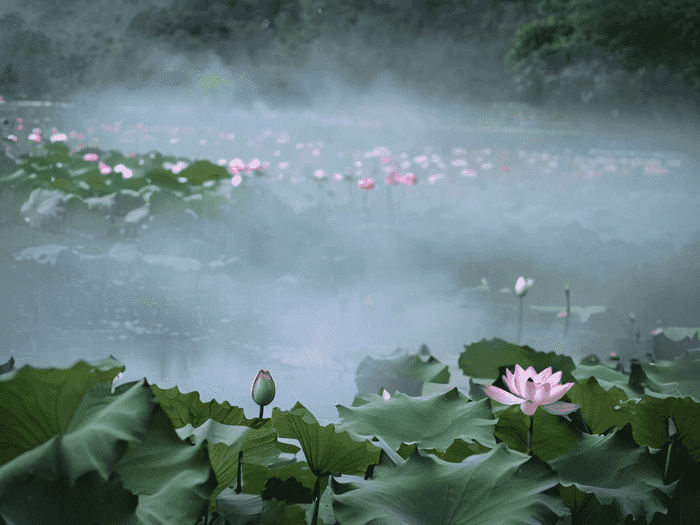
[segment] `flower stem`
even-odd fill
[[[235,491],[236,494],[240,494],[242,491],[242,464],[243,452],[239,451],[238,457],[237,474],[237,485]]]
[[[318,520],[320,501],[320,478],[317,477],[314,487],[313,493],[314,503],[314,511],[311,522],[311,525],[318,525]]]
[[[522,330],[523,300],[523,296],[519,296],[519,313],[518,326],[517,343],[519,344],[521,337]]]
[[[565,325],[564,336],[566,337],[568,333],[569,322],[570,316],[570,291],[567,284],[566,289],[565,287],[566,303],[566,310]]]
[[[673,419],[667,417],[668,433],[670,441],[668,449],[663,479],[665,484],[667,484],[668,478],[669,465],[671,460],[673,446],[676,442],[678,433],[677,428]]]
[[[534,426],[534,414],[530,416],[530,423],[528,433],[527,449],[527,453],[530,457],[531,456],[533,455],[532,446],[532,438]]]
[[[669,465],[671,460],[673,445],[673,441],[671,441],[668,446],[667,455],[663,479],[665,484],[667,484],[668,477]]]

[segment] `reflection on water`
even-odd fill
[[[425,297],[409,288],[376,291],[365,291],[334,298],[301,301],[291,306],[283,304],[259,305],[263,310],[245,319],[238,314],[205,316],[194,310],[193,323],[185,327],[146,322],[147,314],[139,309],[139,322],[134,321],[133,313],[109,314],[112,320],[85,327],[58,329],[39,329],[25,316],[16,334],[26,338],[9,341],[1,362],[14,355],[18,369],[26,364],[36,367],[68,367],[81,359],[92,361],[112,356],[126,366],[121,384],[143,379],[162,388],[177,386],[183,392],[198,391],[203,402],[214,399],[244,408],[248,417],[253,417],[258,411],[250,396],[250,388],[259,369],[269,369],[276,383],[277,395],[273,405],[283,410],[291,409],[298,400],[320,419],[334,421],[338,418],[333,402],[350,406],[356,393],[355,373],[363,357],[390,355],[399,346],[414,354],[421,344],[427,344],[435,357],[451,367],[452,380],[456,384],[464,378],[456,364],[463,345],[494,337],[514,342],[517,331],[517,310],[481,304],[464,304],[464,297]],[[554,352],[572,357],[575,361],[594,352],[603,363],[616,342],[612,339],[585,329],[585,324],[571,323],[568,340],[563,338],[563,323],[539,320],[533,312],[527,312],[524,317],[522,344],[541,352]],[[632,356],[630,346],[617,351],[624,363]]]

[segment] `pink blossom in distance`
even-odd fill
[[[364,179],[358,182],[361,189],[368,190],[374,189],[375,187],[374,181],[370,178],[366,179]]]

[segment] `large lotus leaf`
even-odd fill
[[[11,181],[7,180],[7,178],[0,178],[0,190],[4,195],[7,191],[13,198],[13,209],[15,213],[17,213],[21,204],[28,199],[31,194],[38,186],[35,174],[26,172],[22,169],[17,172],[18,177]]]
[[[48,157],[38,156],[33,156],[28,159],[24,162],[20,164],[25,170],[33,172],[38,172],[47,170],[55,167],[55,162]]]
[[[61,142],[42,142],[39,148],[40,156],[44,162],[58,163],[59,162],[65,164],[72,160],[70,153],[71,149],[68,145]]]
[[[87,183],[90,188],[91,192],[95,194],[95,196],[100,197],[112,192],[110,185],[107,185],[107,177],[101,173],[97,167],[82,175],[82,179]]]
[[[576,447],[579,440],[579,432],[561,416],[551,414],[539,407],[534,416],[534,424],[531,447],[534,453],[543,460],[548,461],[567,453],[571,449]],[[530,420],[528,416],[523,413],[519,405],[511,405],[498,413],[499,418],[493,435],[512,449],[525,453],[527,453],[527,437]],[[492,401],[493,405],[498,405],[497,401]]]
[[[164,189],[161,191],[152,193],[149,198],[149,204],[152,214],[161,216],[170,219],[181,217],[189,206],[183,201],[183,196],[171,189]]]
[[[477,442],[492,449],[496,444],[493,435],[496,423],[487,400],[473,402],[454,388],[448,392],[420,398],[414,398],[399,392],[391,396],[369,395],[370,402],[351,408],[335,405],[343,422],[336,425],[337,429],[347,430],[364,437],[380,435],[393,450],[397,450],[402,443],[414,443],[421,448],[428,449],[435,448],[444,450],[451,446],[456,439],[460,438],[471,443]]]
[[[644,374],[640,374],[639,369],[635,366],[636,371],[635,378],[603,365],[588,366],[579,364],[572,374],[575,380],[582,380],[591,377],[595,377],[597,382],[603,389],[608,390],[613,387],[617,387],[624,392],[628,399],[637,399],[641,398],[645,395],[651,395],[655,397],[665,397],[669,395],[677,394],[678,392],[673,384],[666,385],[657,383],[652,380]],[[649,364],[639,365],[642,371],[649,369]]]
[[[14,169],[10,172],[0,177],[0,188],[4,188],[7,186],[14,185],[20,180],[24,179],[28,172],[23,168],[18,166],[17,169]]]
[[[202,215],[203,207],[203,203],[204,197],[202,193],[194,193],[190,195],[183,198],[183,201],[186,205],[188,209],[192,210],[197,217],[199,217]]]
[[[633,400],[620,404],[619,411],[623,418],[628,418],[632,427],[635,441],[642,446],[654,448],[660,448],[667,443],[666,437],[669,436],[668,423],[668,418],[673,419],[677,432],[676,438],[680,441],[690,456],[695,462],[700,462],[700,404],[696,401],[689,397],[680,398],[676,397],[669,397],[662,399],[646,396],[639,401]],[[659,439],[660,435],[664,439]]]
[[[271,525],[307,525],[308,521],[306,517],[308,513],[299,505],[286,505],[284,501],[275,500],[269,501],[263,501],[259,495],[255,496],[244,494],[236,494],[232,489],[228,488],[217,498],[218,514],[229,523],[237,525],[256,525],[260,524]],[[218,525],[219,521],[207,521],[210,523]],[[328,520],[323,523],[330,523]],[[245,499],[240,497],[245,495]],[[322,517],[321,512],[318,517]],[[322,525],[321,520],[318,525]]]
[[[390,469],[376,468],[372,480],[349,480],[332,478],[330,486],[333,491],[332,506],[335,518],[344,525],[392,525],[398,523],[409,525],[513,525],[525,523],[536,523],[542,525],[555,525],[567,511],[560,498],[545,493],[558,485],[557,473],[540,459],[511,450],[502,442],[488,453],[471,456],[462,462],[455,464],[427,455],[419,449],[400,466]]]
[[[120,152],[115,150],[111,150],[107,152],[102,152],[102,154],[98,156],[98,160],[103,162],[112,168],[120,164],[132,170],[139,170],[140,168],[137,157],[125,156]]]
[[[545,353],[536,351],[529,347],[512,344],[497,338],[488,341],[484,340],[465,346],[458,360],[458,366],[466,376],[477,378],[496,378],[499,373],[499,367],[506,363],[517,363],[525,370],[531,365],[538,373],[551,366],[554,372],[562,371],[562,383],[574,381],[572,372],[576,367],[571,357],[559,355],[554,352]]]
[[[74,195],[83,198],[92,195],[92,193],[86,183],[81,181],[70,178],[57,178],[49,183],[48,188],[57,189],[70,196]]]
[[[627,516],[632,515],[635,520],[646,519],[649,524],[656,512],[665,513],[678,481],[668,485],[663,484],[663,462],[659,461],[647,448],[638,446],[633,438],[630,425],[627,425],[620,430],[616,429],[606,436],[582,434],[579,443],[565,455],[549,461],[549,465],[557,472],[562,486],[568,487],[574,484],[581,491],[593,495],[601,505],[612,505],[619,523],[625,522]]]
[[[260,495],[270,474],[268,467],[276,468],[286,466],[295,460],[279,458],[283,450],[294,446],[277,441],[277,434],[268,424],[258,429],[225,425],[211,421],[202,426],[217,428],[216,434],[211,432],[204,435],[208,443],[209,460],[218,481],[218,485],[212,494],[210,510],[217,510],[215,499],[229,486],[236,486],[240,457],[243,482],[243,494]],[[312,488],[316,478],[307,470],[307,486]],[[183,432],[178,433],[182,438]],[[290,476],[295,477],[293,472]]]
[[[68,369],[51,368],[47,370],[35,369],[26,365],[22,368],[9,371],[0,376],[0,427],[6,446],[0,448],[0,464],[6,464],[14,458],[46,442],[55,435],[68,433],[77,424],[81,423],[79,410],[83,402],[83,397],[97,385],[104,383],[109,384],[118,373],[124,370],[124,365],[111,358],[92,363],[80,361]]]
[[[142,187],[149,184],[148,178],[131,176],[126,177],[121,173],[112,171],[112,172],[105,176],[108,180],[107,184],[108,184],[112,191],[129,190],[136,191],[136,192],[140,191]]]
[[[201,401],[198,392],[181,393],[177,386],[164,390],[155,385],[151,385],[151,389],[160,402],[161,407],[171,420],[180,438],[199,443],[205,441],[209,443],[210,459],[214,471],[220,483],[214,492],[215,496],[232,483],[237,476],[238,452],[243,452],[245,482],[245,492],[259,494],[263,487],[267,476],[267,466],[280,464],[279,457],[280,453],[295,454],[301,449],[294,445],[277,441],[267,419],[247,419],[242,408],[232,406],[226,401],[219,403],[214,400],[205,403]]]
[[[144,200],[141,194],[133,190],[123,189],[116,193],[111,211],[115,215],[121,217],[125,216],[130,212],[143,206],[144,204]]]
[[[397,391],[413,396],[420,396],[425,382],[448,384],[450,377],[448,367],[432,357],[424,363],[418,355],[405,355],[407,351],[403,350],[402,352],[398,351],[387,357],[379,359],[368,356],[364,358],[358,367],[356,375],[356,385],[359,393],[368,392],[376,392],[382,387],[391,392]]]
[[[613,386],[606,390],[599,383],[595,377],[588,377],[584,379],[578,379],[572,387],[567,391],[566,395],[571,402],[580,406],[579,412],[589,429],[591,434],[603,434],[613,427],[623,428],[629,421],[629,417],[614,409],[617,405],[628,400],[628,397],[622,389]]]
[[[157,168],[147,172],[145,175],[145,179],[147,179],[147,183],[151,183],[157,185],[162,188],[175,189],[181,189],[182,185],[178,180],[178,175],[174,174],[172,171],[161,168]]]
[[[126,522],[143,523],[146,516],[157,517],[158,522],[189,525],[208,504],[211,491],[211,470],[202,449],[182,442],[173,431],[172,425],[159,409],[145,381],[124,385],[114,396],[110,389],[114,376],[125,367],[111,357],[95,363],[79,362],[70,369],[39,370],[26,366],[0,375],[0,433],[4,436],[0,472],[0,517],[10,523],[59,523],[97,522],[107,514]]]
[[[347,432],[337,433],[333,423],[322,428],[315,417],[303,406],[298,401],[291,410],[284,412],[275,407],[272,414],[271,421],[272,426],[278,433],[280,437],[299,440],[307,462],[312,472],[319,478],[338,472],[350,475],[364,475],[368,466],[372,464],[378,464],[381,449],[373,445],[367,440],[358,442]]]
[[[226,204],[226,200],[224,196],[209,191],[205,191],[202,193],[200,217],[218,221],[216,222],[223,220],[224,216],[223,212],[223,208]]]
[[[180,392],[177,386],[167,389],[162,389],[154,384],[151,389],[159,402],[161,407],[171,420],[177,430],[184,429],[182,436],[196,436],[198,443],[207,438],[211,442],[227,442],[222,437],[212,433],[213,429],[202,431],[195,430],[208,421],[214,421],[223,425],[252,428],[257,430],[265,425],[266,419],[247,419],[242,408],[230,405],[227,400],[219,404],[215,399],[205,403],[200,400],[199,393],[195,391],[186,393]],[[282,451],[294,453],[299,450],[298,447],[288,447]]]
[[[211,502],[212,494],[218,483],[209,461],[207,450],[203,443],[192,444],[181,440],[168,417],[160,408],[156,408],[154,415],[149,425],[145,436],[138,445],[131,445],[124,456],[114,466],[115,473],[121,477],[124,487],[140,497],[136,511],[137,523],[169,523],[180,525],[190,525],[207,512]],[[146,390],[152,395],[146,385]]]
[[[687,350],[682,356],[670,361],[658,361],[655,363],[645,363],[641,365],[650,381],[663,387],[668,387],[667,392],[674,392],[676,396],[692,396],[696,401],[700,400],[700,366],[700,349]]]
[[[7,373],[13,370],[14,370],[14,365],[15,361],[13,357],[12,357],[4,364],[0,365],[0,375]]]
[[[43,177],[47,175],[51,178],[57,178],[55,179],[64,178],[71,178],[71,172],[64,165],[56,164],[51,165],[47,165],[45,170],[42,170]]]
[[[196,185],[200,185],[209,180],[217,180],[229,177],[230,176],[226,169],[226,168],[214,164],[209,161],[197,161],[192,164],[180,172],[178,176],[186,178],[189,184]]]

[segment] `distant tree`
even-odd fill
[[[555,73],[571,63],[596,58],[632,73],[641,67],[652,70],[665,65],[673,73],[679,74],[686,87],[697,91],[700,85],[700,56],[698,45],[700,38],[700,3],[675,0],[660,2],[653,0],[612,0],[604,2],[597,0],[539,0],[537,7],[538,18],[518,27],[505,58],[507,66],[516,74],[538,61],[544,61]]]
[[[4,93],[6,98],[12,98],[16,93],[19,83],[19,78],[12,64],[7,64],[0,75],[0,89]]]

